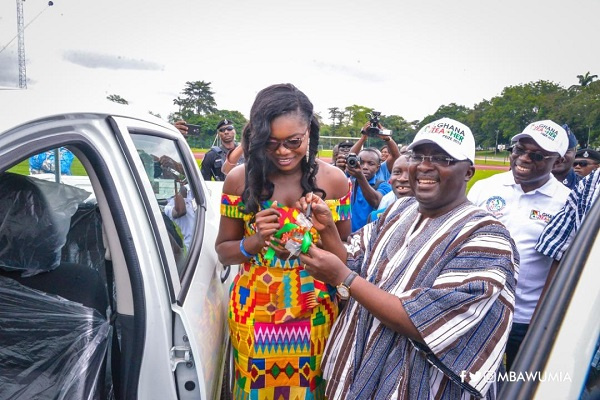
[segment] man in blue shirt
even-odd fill
[[[365,148],[358,154],[359,164],[354,166],[346,164],[346,172],[351,176],[352,184],[352,196],[351,200],[352,220],[352,233],[363,227],[367,222],[367,218],[372,211],[376,210],[383,196],[392,190],[391,185],[387,182],[376,177],[377,172],[381,166],[381,155],[378,149],[372,148]]]

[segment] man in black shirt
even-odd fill
[[[221,144],[220,146],[213,146],[204,156],[201,166],[201,172],[204,179],[208,181],[213,180],[220,181],[224,181],[225,177],[221,169],[226,160],[227,154],[237,146],[235,139],[236,132],[232,122],[226,119],[222,119],[217,126],[217,130]]]

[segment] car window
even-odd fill
[[[194,194],[193,182],[189,179],[175,141],[163,137],[140,134],[132,134],[131,136],[152,187],[155,198],[162,212],[163,222],[167,230],[172,250],[176,261],[179,277],[182,277],[186,267],[190,248],[194,240],[197,215],[197,204]]]

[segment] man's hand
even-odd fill
[[[346,169],[346,165],[347,165],[346,161],[347,153],[345,154],[339,154],[336,159],[335,162],[335,166],[343,170],[344,172]]]
[[[185,120],[180,120],[175,122],[174,126],[179,130],[182,135],[186,136],[188,133],[188,128]]]
[[[304,265],[304,269],[312,276],[317,279],[335,286],[342,282],[348,275],[351,271],[339,257],[328,251],[319,248],[315,246],[311,246],[306,254],[300,254],[299,258]]]

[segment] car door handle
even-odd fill
[[[231,266],[229,265],[225,265],[223,266],[223,270],[221,273],[221,282],[224,283],[228,278],[231,272]]]

